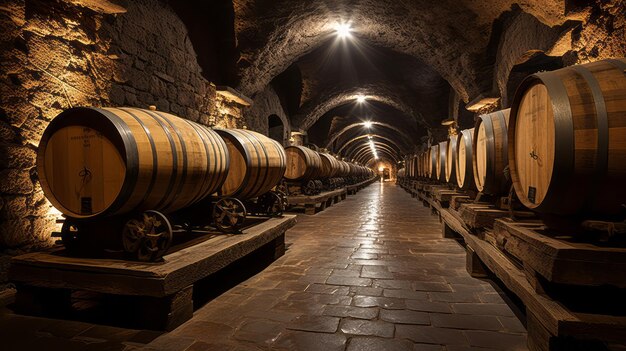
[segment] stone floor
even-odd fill
[[[465,251],[455,240],[442,239],[439,221],[408,194],[391,183],[375,183],[354,196],[314,216],[299,216],[297,225],[287,233],[288,250],[285,255],[259,273],[235,286],[197,310],[191,320],[169,334],[116,328],[84,323],[18,316],[5,312],[0,319],[0,340],[12,350],[130,350],[135,349],[173,351],[228,350],[435,350],[439,351],[482,350],[526,350],[526,331],[505,300],[503,295],[491,282],[470,278],[465,269]]]

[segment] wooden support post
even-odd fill
[[[442,221],[442,237],[445,238],[449,238],[456,239],[458,235],[445,221]]]
[[[472,248],[468,245],[466,245],[466,269],[469,274],[473,277],[478,278],[484,278],[488,276],[488,270],[483,263],[480,258]]]
[[[316,212],[316,205],[314,204],[305,204],[305,214],[310,215],[314,215]]]
[[[193,299],[192,301],[193,286],[191,285],[174,294],[160,298],[152,297],[142,297],[136,299],[138,311],[141,315],[141,321],[147,322],[146,328],[170,331],[174,329],[193,317]]]

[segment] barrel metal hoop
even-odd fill
[[[154,208],[157,210],[160,210],[172,191],[177,177],[178,169],[178,158],[176,146],[173,138],[168,128],[160,119],[157,115],[148,110],[142,110],[150,116],[160,125],[166,136],[170,145],[171,150],[172,154],[172,172],[170,176],[169,183],[167,189],[165,193],[161,199]]]
[[[116,128],[124,144],[126,153],[126,176],[119,194],[109,208],[101,214],[112,214],[126,204],[132,193],[135,188],[138,179],[139,167],[139,155],[136,141],[128,125],[123,120],[113,113],[107,110],[99,108],[92,108],[96,111],[100,113],[108,119]]]
[[[585,80],[591,91],[594,102],[594,106],[596,111],[597,123],[597,134],[596,166],[591,185],[585,197],[585,205],[590,207],[593,196],[600,185],[600,182],[606,174],[608,168],[609,140],[609,131],[608,118],[606,106],[600,85],[591,72],[584,67],[580,66],[573,66],[572,68]]]
[[[158,170],[158,156],[156,150],[155,143],[152,135],[150,131],[146,126],[141,119],[137,117],[131,108],[118,108],[128,114],[138,122],[144,131],[148,139],[151,146],[152,155],[153,167],[150,183],[144,195],[141,200],[133,210],[134,211],[138,209],[146,200],[151,193],[153,189],[156,182],[156,178]]]
[[[180,181],[175,193],[175,194],[171,199],[165,206],[166,210],[171,208],[180,195],[183,189],[186,182],[187,175],[188,169],[188,159],[187,150],[186,146],[185,139],[182,135],[178,127],[165,115],[158,111],[153,112],[158,115],[162,118],[169,124],[176,134],[179,140],[181,146],[183,167]],[[186,204],[182,207],[184,207],[190,204]]]
[[[490,117],[481,118],[484,125],[487,149],[487,153],[485,169],[485,175],[482,186],[484,191],[488,193],[492,192],[492,187],[488,187],[487,185],[493,182],[496,177],[495,172],[495,142],[494,127]],[[490,144],[493,147],[489,147]],[[491,172],[489,171],[491,168]]]
[[[554,186],[555,191],[546,193],[544,200],[542,202],[541,207],[552,208],[566,204],[572,204],[576,202],[576,193],[571,191],[566,190],[574,170],[574,130],[572,118],[572,113],[567,90],[560,77],[553,73],[539,73],[537,75],[545,86],[551,99],[553,111],[555,127],[555,143],[554,166],[550,181],[550,187]]]
[[[607,62],[612,65],[621,70],[623,74],[626,74],[626,64],[624,61],[616,59],[606,59],[605,62]]]

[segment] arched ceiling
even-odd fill
[[[239,57],[237,62],[238,80],[236,86],[241,92],[253,98],[271,85],[279,93],[283,107],[290,118],[291,130],[306,130],[309,142],[337,151],[348,142],[369,132],[357,126],[364,121],[372,121],[380,136],[398,141],[391,152],[394,159],[401,153],[412,152],[429,137],[446,134],[439,121],[450,117],[450,106],[465,103],[497,89],[493,85],[493,65],[496,59],[502,21],[513,13],[526,12],[549,27],[560,26],[573,16],[561,0],[382,0],[232,0],[235,17],[234,24]],[[341,39],[336,34],[337,24],[350,23],[352,37]],[[368,100],[358,104],[357,98],[363,96]]]

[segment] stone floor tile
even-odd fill
[[[305,291],[307,292],[323,294],[344,295],[348,295],[352,287],[326,284],[311,284],[306,287]]]
[[[349,317],[363,319],[373,319],[377,317],[379,313],[379,308],[375,307],[370,307],[366,308],[350,306],[333,305],[329,305],[324,308],[323,314],[325,315],[339,317]]]
[[[359,307],[375,307],[375,306],[387,309],[402,309],[406,308],[404,299],[392,298],[383,297],[361,296],[353,296],[353,305]]]
[[[334,276],[331,275],[326,281],[327,284],[339,285],[348,286],[372,286],[372,280],[367,278],[348,277]]]
[[[526,343],[526,338],[524,335],[516,334],[502,333],[490,331],[484,331],[473,330],[464,332],[467,337],[471,346],[475,346],[489,348],[493,348],[502,350],[521,351],[529,350]]]
[[[505,317],[499,316],[498,319],[503,326],[505,331],[513,333],[525,333],[526,331],[526,327],[520,321],[517,317]]]
[[[318,333],[298,331],[287,331],[279,337],[279,338],[272,346],[275,348],[285,350],[296,350],[319,351],[343,351],[346,346],[347,338],[342,334],[334,334]]]
[[[463,292],[429,292],[430,299],[433,301],[445,302],[460,303],[474,303],[481,302],[481,298],[478,297],[477,294],[470,292],[469,293]]]
[[[394,333],[394,324],[382,321],[373,321],[358,319],[342,319],[339,329],[345,334],[357,335],[374,336],[389,338],[393,337]]]
[[[413,349],[413,351],[440,351],[444,350],[444,346],[440,345],[428,344],[414,344]],[[449,349],[445,348],[446,351]]]
[[[466,315],[456,314],[441,314],[431,313],[430,318],[432,325],[436,327],[453,328],[458,329],[471,330],[471,329],[496,331],[504,329],[497,317],[493,316]]]
[[[444,292],[449,292],[453,291],[449,284],[437,282],[414,282],[413,285],[413,289],[419,291]]]
[[[388,339],[373,337],[352,337],[348,344],[347,351],[409,351],[414,350],[414,345],[410,341],[404,340]]]
[[[430,323],[429,313],[406,310],[391,310],[381,309],[380,314],[380,319],[386,321],[398,324],[412,324],[429,325]]]
[[[385,279],[375,279],[372,286],[374,287],[378,287],[388,289],[403,289],[408,290],[412,289],[412,285],[413,285],[411,281],[399,280],[393,279],[389,280]]]
[[[233,334],[233,338],[240,340],[247,341],[262,345],[268,345],[272,344],[284,329],[284,324],[277,322],[261,319],[254,320],[245,320]]]
[[[428,300],[429,297],[427,293],[422,291],[405,290],[391,289],[385,289],[383,293],[384,297],[391,297],[408,299],[421,300]]]
[[[452,303],[451,306],[455,313],[475,315],[489,315],[506,316],[510,317],[514,316],[514,315],[509,306],[505,304],[481,303]]]
[[[407,308],[411,310],[427,312],[448,313],[453,313],[453,311],[449,304],[444,302],[435,302],[418,300],[414,300],[407,299],[405,302]]]
[[[176,336],[194,338],[201,341],[214,342],[227,342],[234,332],[234,328],[227,325],[218,323],[198,320],[192,320],[177,328]]]
[[[315,332],[326,333],[335,333],[337,330],[339,324],[340,318],[327,316],[317,316],[303,315],[290,322],[287,327],[289,329],[295,330]]]
[[[382,296],[383,290],[382,288],[366,287],[350,287],[350,293],[354,295],[376,296]]]
[[[361,272],[361,277],[366,278],[391,279],[395,278],[391,272],[390,273],[386,266],[364,266]]]
[[[430,326],[406,325],[396,325],[396,338],[407,339],[417,343],[445,345],[469,345],[469,342],[461,330],[434,327]]]

